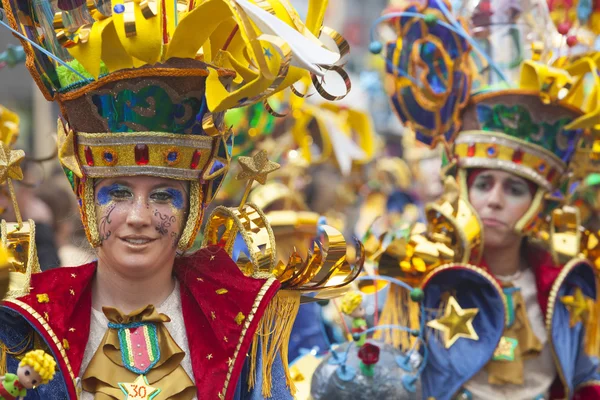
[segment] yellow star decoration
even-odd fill
[[[442,332],[445,346],[448,350],[459,338],[471,339],[477,341],[479,338],[473,326],[473,320],[479,311],[477,308],[466,309],[462,309],[454,297],[450,296],[442,317],[428,322],[427,326]]]
[[[4,183],[8,178],[16,180],[23,180],[23,174],[20,166],[20,162],[24,159],[25,155],[24,150],[11,150],[4,143],[0,143],[0,183]]]
[[[128,400],[152,400],[155,396],[159,394],[160,389],[156,388],[150,386],[145,376],[139,375],[133,383],[117,383],[126,396],[125,399]]]
[[[239,312],[234,319],[237,324],[237,325],[241,325],[244,320],[245,320],[246,316],[241,312]]]
[[[255,180],[261,184],[265,184],[268,175],[280,168],[279,164],[271,161],[267,158],[267,151],[261,150],[252,157],[239,157],[238,160],[242,170],[236,177],[237,180]]]
[[[75,148],[74,133],[72,130],[67,127],[68,131],[66,133],[62,122],[58,121],[58,136],[57,140],[58,150],[58,156],[61,164],[71,170],[74,174],[80,178],[83,177],[77,157]]]
[[[570,326],[574,327],[577,323],[586,321],[590,311],[589,306],[588,300],[583,293],[580,287],[575,289],[574,295],[563,296],[560,301],[566,306],[570,313]]]

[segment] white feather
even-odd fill
[[[246,0],[235,0],[236,3],[246,12],[248,16],[261,31],[264,35],[271,35],[278,36],[288,44],[292,53],[292,58],[291,65],[305,69],[317,75],[321,76],[326,72],[317,65],[333,65],[340,60],[340,54],[329,50],[319,45],[285,23],[275,16],[256,5]]]

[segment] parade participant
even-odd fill
[[[58,123],[59,158],[79,201],[82,220],[90,243],[97,249],[98,261],[76,268],[62,268],[33,276],[23,288],[24,296],[7,298],[2,305],[4,323],[0,331],[9,372],[17,369],[18,357],[32,347],[47,346],[58,362],[56,379],[32,393],[31,398],[58,399],[194,399],[291,398],[293,389],[287,372],[285,342],[301,296],[278,296],[284,280],[275,274],[273,262],[257,262],[266,248],[254,249],[256,231],[247,220],[229,239],[211,241],[219,235],[219,216],[211,217],[203,249],[189,256],[184,253],[194,245],[206,208],[218,190],[230,163],[232,136],[222,117],[227,109],[255,103],[311,74],[317,84],[324,69],[333,69],[340,56],[338,49],[329,50],[315,37],[321,30],[325,2],[311,0],[306,25],[286,1],[260,2],[211,0],[196,2],[115,1],[111,3],[52,2],[18,3],[8,0],[3,4],[12,30],[24,40],[30,72],[47,99],[58,101],[62,113]],[[263,183],[274,164],[261,155],[243,161],[244,176]],[[228,228],[237,227],[235,221],[263,215],[257,209],[245,204],[229,212]],[[261,229],[272,250],[268,226]],[[253,262],[240,262],[246,256]]]
[[[446,171],[457,176],[462,199],[477,212],[483,232],[483,252],[471,252],[469,263],[477,265],[426,262],[422,266],[423,303],[427,313],[427,349],[430,356],[422,377],[423,397],[477,399],[500,398],[523,399],[573,398],[600,399],[597,364],[588,348],[590,332],[586,331],[590,304],[596,296],[596,271],[587,259],[574,259],[561,266],[552,254],[532,244],[532,239],[545,239],[552,204],[549,200],[567,176],[568,167],[582,134],[595,124],[596,112],[583,91],[585,73],[598,73],[594,55],[572,61],[564,59],[551,67],[543,62],[549,59],[550,50],[541,41],[551,42],[552,31],[541,37],[550,18],[534,20],[542,29],[527,24],[532,19],[510,7],[511,19],[517,21],[510,32],[522,26],[527,34],[515,38],[520,58],[524,41],[540,39],[532,45],[534,59],[522,62],[518,87],[509,89],[486,88],[485,84],[503,81],[502,88],[512,84],[495,57],[510,58],[509,52],[492,46],[494,54],[486,54],[451,13],[448,1],[434,0],[422,6],[412,5],[381,19],[394,20],[399,40],[387,46],[388,73],[393,80],[391,99],[400,119],[415,131],[417,139],[431,145],[443,142],[447,148]],[[477,290],[467,284],[473,274],[494,285],[498,291]],[[485,63],[485,74],[477,74],[471,58],[471,47]],[[442,240],[455,228],[450,218],[443,231]],[[482,92],[471,94],[471,83],[477,78]],[[491,13],[503,13],[500,2],[492,2]],[[370,49],[378,53],[384,46],[374,41]],[[539,12],[546,4],[536,3],[533,7]],[[455,248],[456,241],[441,241]],[[496,36],[491,33],[487,40],[493,43]],[[431,211],[444,215],[444,208]],[[411,48],[402,43],[420,43]],[[490,329],[484,336],[482,324]],[[503,302],[507,312],[497,305]],[[459,208],[456,218],[463,218]]]

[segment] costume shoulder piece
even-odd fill
[[[210,246],[199,251],[191,256],[179,258],[176,263],[176,274],[182,284],[182,303],[184,318],[190,317],[193,323],[186,324],[186,328],[191,357],[194,367],[195,382],[207,382],[198,386],[198,398],[231,398],[251,345],[254,335],[269,303],[276,294],[281,284],[274,277],[256,278],[245,276],[222,248],[215,246]],[[205,380],[210,375],[210,383]]]
[[[296,314],[303,297],[310,295],[312,301],[340,296],[360,273],[364,260],[362,243],[356,242],[357,259],[351,264],[346,255],[346,242],[340,232],[326,224],[320,226],[307,255],[294,252],[283,259],[277,259],[275,237],[267,217],[256,205],[243,203],[239,208],[217,207],[208,219],[203,244],[219,246],[229,253],[246,280],[257,279],[269,288],[258,294],[264,299],[255,304],[256,310],[252,319],[245,315],[238,315],[249,328],[257,324],[254,332],[249,331],[248,337],[254,335],[250,353],[250,366],[249,387],[256,385],[256,374],[262,377],[262,394],[266,397],[271,397],[271,367],[276,357],[281,356],[285,370],[286,380],[293,394],[294,388],[287,366],[287,346]],[[241,178],[260,181],[260,175],[278,166],[266,160],[266,154],[259,153],[253,158],[240,156],[240,161],[249,176],[241,173]],[[275,296],[270,295],[272,286],[281,288]],[[261,365],[256,365],[257,358],[262,360]],[[261,307],[263,303],[268,305],[265,310]],[[261,357],[255,357],[261,351]],[[252,185],[249,181],[248,191]]]
[[[5,325],[0,334],[4,346],[2,350],[6,352],[8,367],[33,347],[43,347],[49,349],[57,361],[58,375],[62,375],[63,379],[54,379],[49,387],[63,383],[67,386],[60,389],[75,398],[76,388],[75,381],[78,375],[90,328],[91,292],[90,284],[95,272],[95,262],[79,267],[54,269],[41,273],[33,274],[28,294],[19,298],[5,299],[2,304],[1,319]]]

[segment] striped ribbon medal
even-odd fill
[[[122,359],[124,367],[140,376],[132,383],[119,383],[119,386],[124,393],[126,400],[152,400],[160,391],[160,389],[154,388],[149,385],[145,375],[157,364],[160,359],[160,349],[158,341],[157,329],[155,323],[143,323],[138,322],[129,324],[117,324],[109,323],[109,328],[117,329],[120,345]]]

